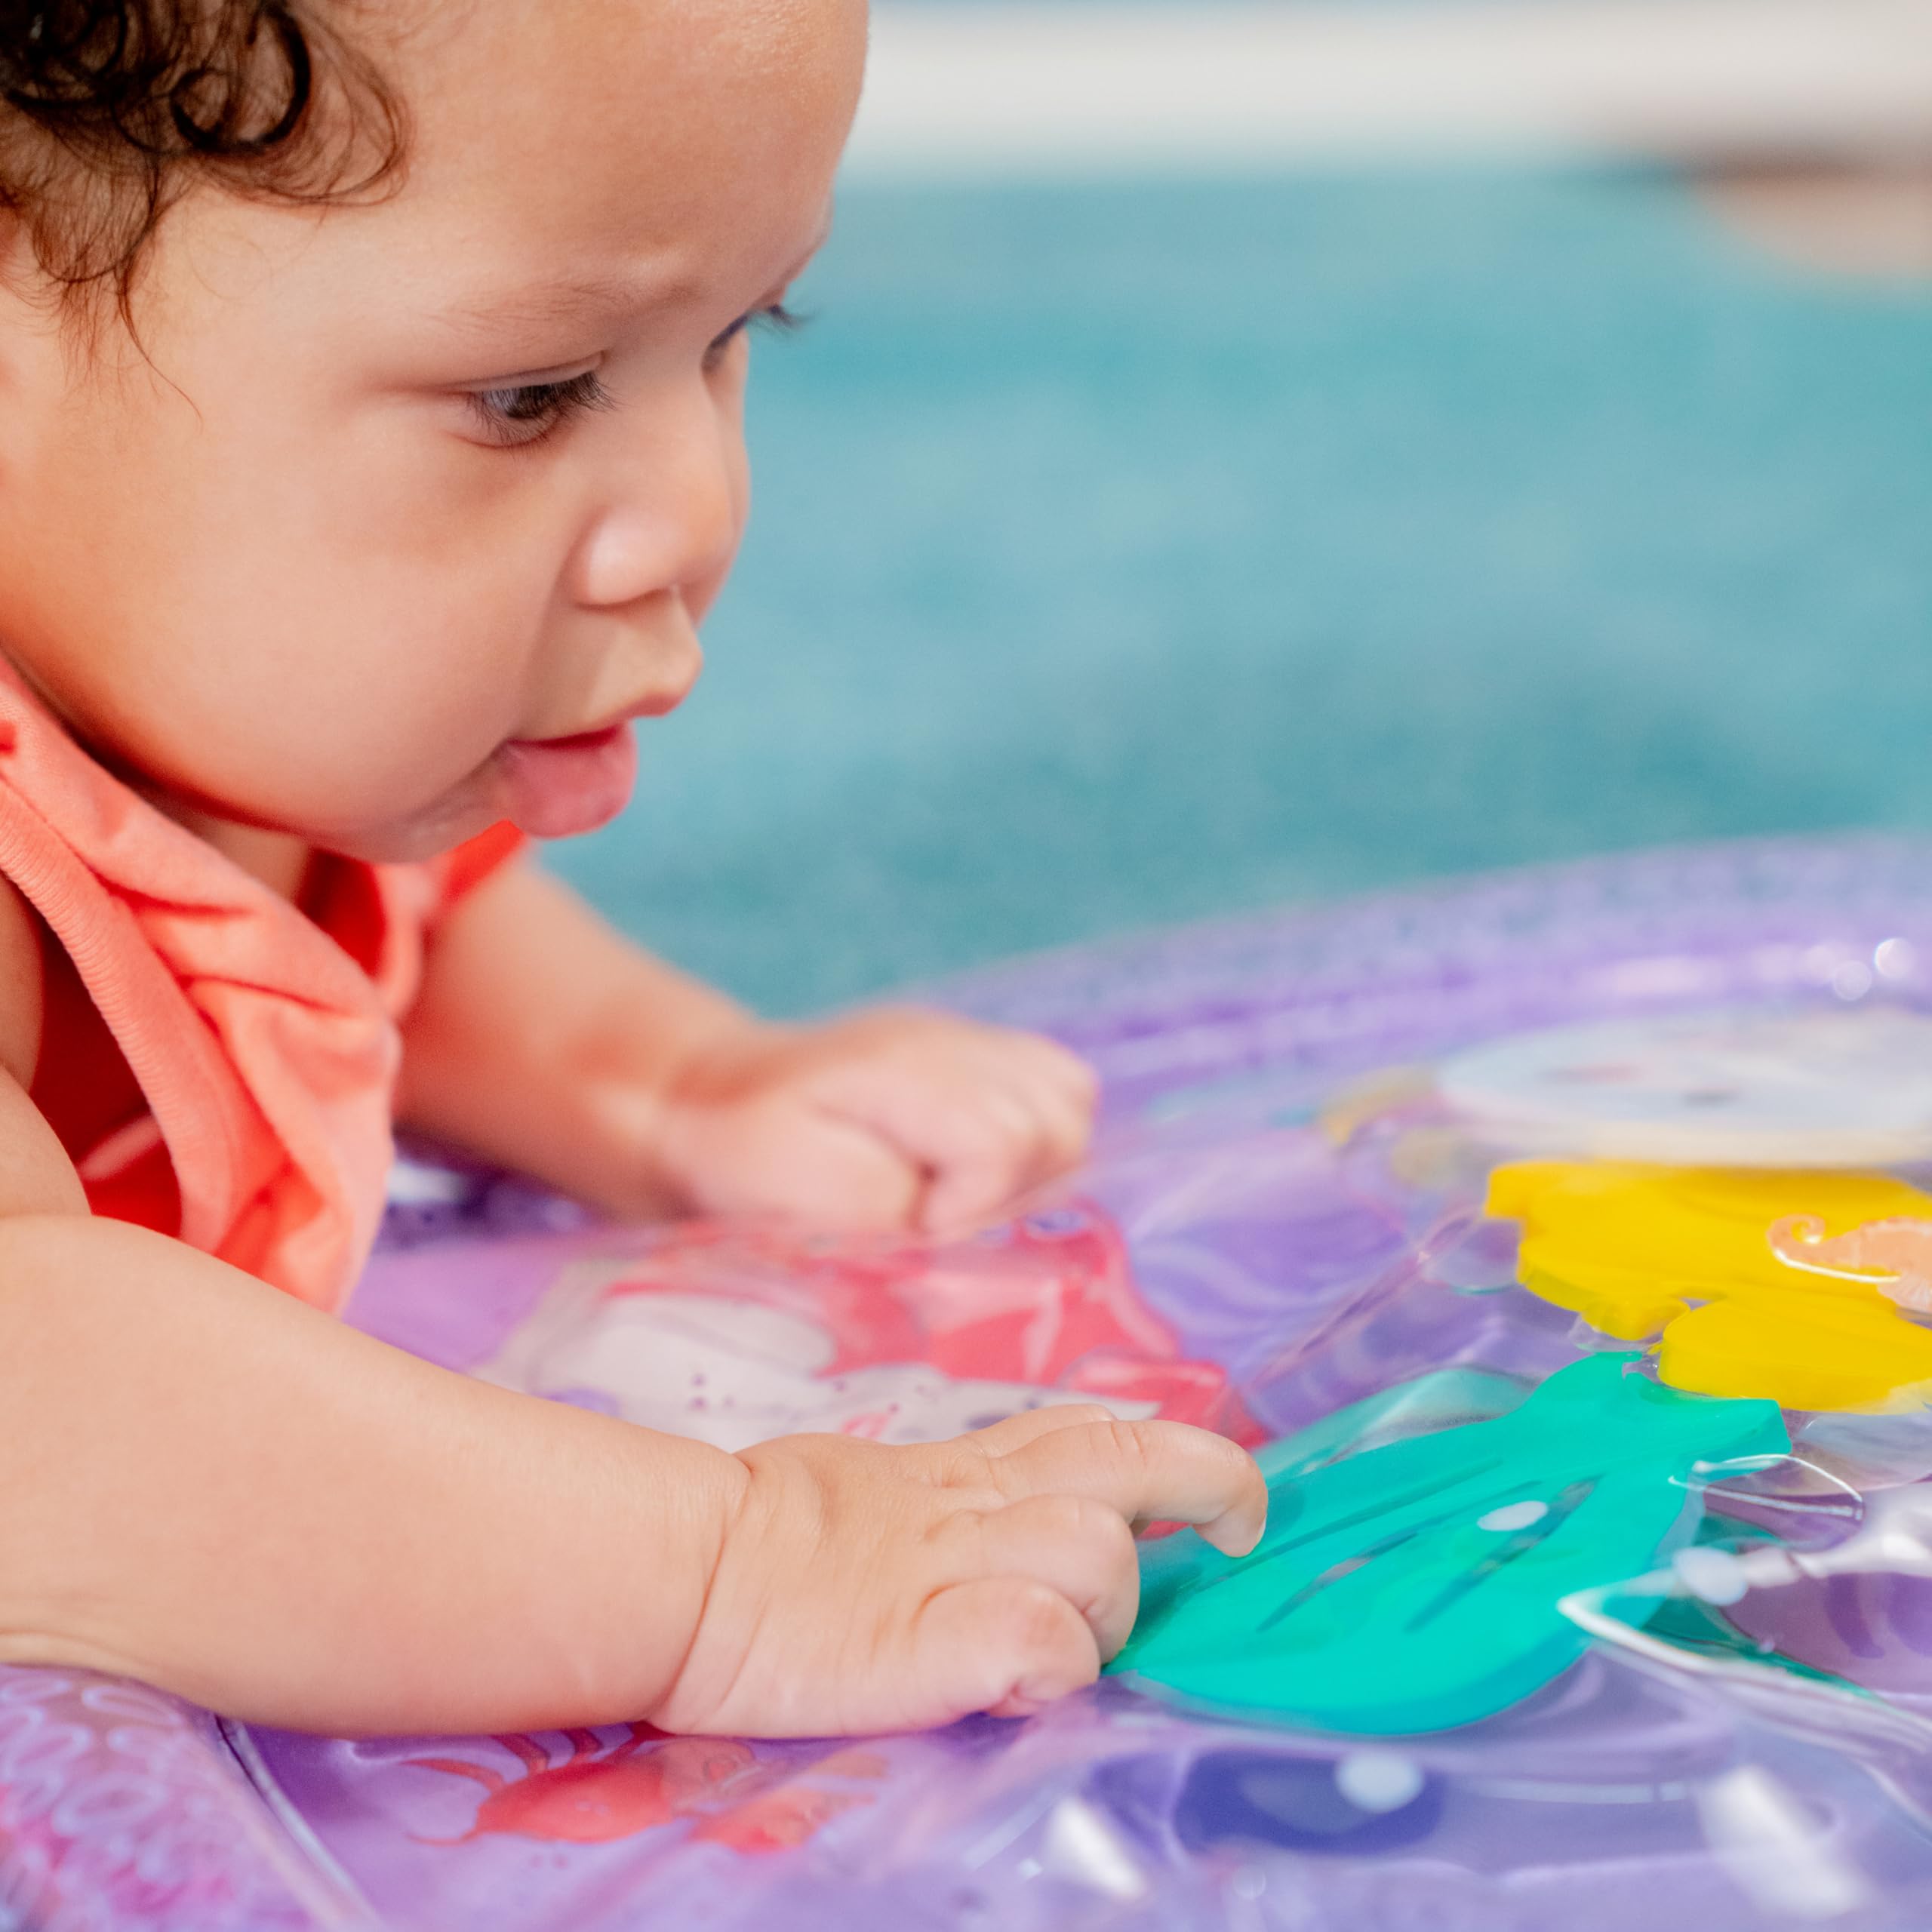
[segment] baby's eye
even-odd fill
[[[706,368],[716,368],[737,338],[752,328],[766,328],[787,334],[803,328],[807,319],[780,302],[768,304],[739,318],[710,343],[706,355]]]
[[[525,448],[543,441],[571,418],[585,411],[611,407],[612,398],[595,371],[586,371],[568,377],[509,385],[466,392],[466,399],[488,438],[503,448]]]

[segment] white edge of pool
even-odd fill
[[[1376,5],[1274,1],[943,0],[916,5],[882,0],[875,13],[871,71],[848,165],[857,177],[1072,176],[1269,164],[1318,167],[1380,162],[1645,156],[1679,159],[1879,154],[1932,157],[1932,0],[1387,0]]]

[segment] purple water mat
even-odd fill
[[[1811,1511],[1819,1477],[1714,1484],[1708,1545],[1720,1562],[1774,1531],[1832,1549],[1878,1550],[1872,1567],[1719,1592],[1621,1595],[1607,1577],[1584,1660],[1522,1704],[1460,1731],[1374,1740],[1240,1726],[1163,1707],[1112,1681],[1022,1724],[979,1720],[921,1737],[782,1744],[666,1739],[630,1727],[512,1738],[343,1742],[226,1726],[143,1691],[23,1669],[0,1673],[0,1927],[195,1932],[365,1925],[614,1932],[621,1927],[1272,1927],[1301,1932],[1605,1932],[1691,1922],[1715,1932],[1806,1922],[1901,1930],[1932,1923],[1932,1559],[1915,1512],[1932,1459],[1932,1424],[1912,1417],[1790,1418],[1801,1455],[1830,1473],[1834,1509]],[[1594,1346],[1566,1317],[1512,1285],[1509,1234],[1478,1216],[1484,1152],[1444,1115],[1416,1070],[1463,1047],[1538,1026],[1718,1006],[1919,1007],[1931,999],[1932,848],[1869,839],[1646,855],[1171,934],[1019,963],[937,989],[961,1009],[1056,1032],[1093,1057],[1107,1078],[1107,1120],[1091,1168],[1008,1227],[949,1248],[775,1243],[749,1230],[614,1235],[501,1178],[416,1165],[351,1318],[427,1356],[667,1424],[669,1393],[605,1387],[638,1337],[728,1379],[753,1350],[780,1364],[758,1412],[888,1434],[1086,1392],[1276,1437],[1372,1397],[1377,1438],[1445,1424],[1445,1369],[1507,1398]],[[983,1311],[1051,1300],[1051,1346]]]

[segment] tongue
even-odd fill
[[[635,780],[636,754],[630,728],[624,724],[596,734],[546,741],[512,741],[498,754],[506,786],[509,817],[518,828],[534,838],[559,838],[589,832],[616,817],[628,801]]]

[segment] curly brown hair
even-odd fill
[[[66,291],[110,288],[125,314],[142,255],[168,209],[196,180],[213,180],[235,193],[316,204],[378,192],[399,170],[405,140],[401,109],[369,61],[343,41],[304,0],[0,0],[0,208],[22,220],[42,271]]]

